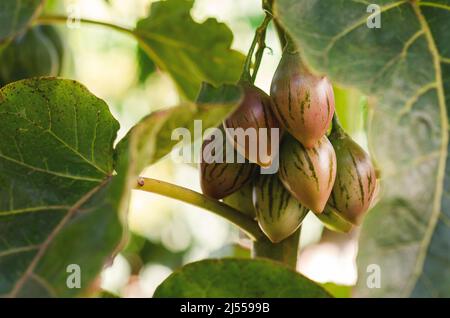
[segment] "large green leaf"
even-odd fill
[[[36,26],[28,30],[22,35],[18,36],[8,44],[4,50],[0,51],[0,87],[9,83],[26,78],[41,76],[55,76],[59,75],[63,64],[64,45],[60,36],[52,26]]]
[[[395,1],[391,0],[357,1],[277,0],[275,8],[275,15],[297,43],[306,61],[317,71],[327,73],[335,82],[355,86],[377,100],[371,116],[369,139],[374,157],[381,170],[382,195],[379,203],[368,215],[363,226],[358,258],[359,272],[359,282],[356,288],[357,296],[450,296],[450,173],[448,158],[448,106],[450,102],[450,46],[448,31],[450,24],[450,1]],[[368,14],[367,7],[370,2],[381,6],[381,28],[368,28],[366,24]],[[365,281],[368,277],[367,268],[368,264],[378,264],[381,270],[381,288],[368,288]]]
[[[271,298],[275,297],[288,298],[326,298],[331,296],[321,287],[307,278],[280,264],[269,260],[233,259],[223,259],[219,260],[206,260],[189,264],[169,276],[155,291],[154,297],[161,298],[175,297],[180,298],[205,298],[209,297],[232,298]]]
[[[44,1],[42,0],[2,0],[0,3],[0,44],[5,41],[11,38],[15,35],[23,30],[30,22],[33,17],[37,14],[41,7]]]
[[[145,51],[139,46],[137,48],[136,57],[138,65],[138,79],[140,83],[145,83],[145,82],[150,75],[156,71],[156,66],[154,62],[149,57]]]
[[[85,87],[73,81],[49,78],[23,80],[7,85],[0,90],[0,295],[21,296],[74,296],[86,290],[121,240],[122,232],[118,210],[126,209],[128,192],[127,173],[113,177],[113,145],[119,125],[110,113],[107,105],[88,91]],[[79,265],[81,270],[81,289],[71,289],[65,284],[69,274],[66,270],[70,264]]]
[[[194,128],[194,121],[197,120],[201,121],[202,127],[201,135],[206,128],[215,127],[237,106],[241,99],[241,91],[239,87],[232,85],[226,85],[216,88],[208,84],[204,84],[198,97],[196,104],[188,102],[175,107],[153,113],[146,117],[133,127],[124,139],[117,145],[119,160],[123,160],[133,154],[134,156],[133,169],[136,176],[147,166],[154,163],[169,153],[172,149],[180,141],[172,140],[172,132],[177,128],[185,128],[190,131],[193,142],[202,136],[195,133]]]
[[[227,26],[211,18],[200,24],[194,21],[190,15],[190,11],[193,5],[194,0],[168,0],[157,2],[152,4],[149,17],[138,21],[135,32],[140,41],[141,46],[153,61],[162,69],[170,73],[182,93],[190,100],[194,100],[203,81],[218,85],[226,83],[232,84],[238,81],[244,62],[244,55],[230,48],[233,38],[233,34]]]

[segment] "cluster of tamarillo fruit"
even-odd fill
[[[312,210],[330,229],[347,231],[354,225],[358,225],[372,202],[377,186],[375,170],[368,154],[342,130],[336,118],[333,88],[327,77],[315,75],[303,64],[299,54],[291,44],[285,48],[271,84],[270,96],[260,89],[249,83],[241,83],[244,95],[243,99],[239,106],[223,123],[220,128],[223,132],[228,128],[277,128],[281,129],[279,153],[269,152],[271,156],[279,156],[279,168],[276,174],[262,174],[257,171],[266,165],[255,158],[250,158],[247,148],[243,147],[230,138],[224,138],[222,150],[223,162],[208,163],[203,157],[200,166],[200,178],[202,191],[207,196],[222,201],[257,219],[262,230],[272,242],[279,242],[293,234],[300,226],[307,213]],[[231,163],[225,162],[226,153],[229,149],[246,158],[245,163]],[[210,143],[213,138],[204,138],[202,149]],[[226,147],[226,143],[232,143],[234,147]],[[342,228],[341,223],[349,225]]]

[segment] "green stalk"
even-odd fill
[[[119,26],[111,23],[94,20],[82,18],[78,20],[82,23],[96,25],[110,28],[123,33],[131,35],[135,37],[137,36],[134,30],[124,27]],[[45,24],[66,23],[69,19],[69,17],[64,15],[44,15],[36,18],[33,22],[36,24]]]
[[[266,31],[269,24],[272,18],[270,14],[266,13],[265,17],[261,25],[256,29],[254,37],[246,58],[244,65],[243,71],[240,81],[249,82],[253,83],[256,77],[260,64],[261,64],[263,52],[266,47],[265,44]],[[256,46],[258,46],[255,57],[255,63],[253,69],[253,73],[250,71],[252,67],[252,59],[255,52]]]
[[[301,231],[301,226],[296,232],[286,239],[281,242],[277,243],[273,243],[266,238],[253,242],[252,251],[252,258],[265,258],[277,261],[282,263],[296,270],[299,248],[299,242]]]
[[[331,134],[338,138],[345,136],[346,133],[345,132],[341,125],[336,112],[335,111],[332,120],[332,127]]]
[[[264,235],[255,221],[243,213],[219,201],[212,199],[192,190],[169,183],[163,181],[147,178],[140,178],[137,183],[134,189],[158,194],[188,203],[193,205],[210,211],[226,219],[241,228],[251,239],[256,240],[264,239]]]

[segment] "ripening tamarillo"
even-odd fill
[[[311,73],[301,61],[299,53],[290,51],[290,46],[287,46],[284,51],[280,62],[273,78],[271,85],[271,97],[273,98],[274,112],[283,128],[286,130],[306,147],[311,148],[324,136],[330,125],[335,109],[335,101],[332,87],[327,77],[323,76],[316,76]]]
[[[209,197],[216,199],[221,199],[235,192],[251,180],[256,171],[257,166],[242,158],[243,160],[238,159],[239,155],[228,142],[223,129],[220,125],[219,130],[221,134],[214,134],[208,137],[203,141],[200,168],[200,184],[203,193]],[[227,162],[227,154],[229,158],[233,158],[234,162]]]
[[[296,231],[301,224],[308,211],[308,210],[299,203],[286,189],[280,181],[276,174],[270,175],[259,175],[253,187],[253,201],[258,222],[262,230],[272,242],[276,243],[282,241]]]
[[[359,225],[364,215],[373,203],[378,188],[375,171],[369,155],[343,131],[337,119],[332,85],[325,76],[314,75],[304,64],[292,44],[287,44],[271,83],[270,96],[250,83],[241,83],[243,90],[243,99],[235,111],[224,120],[221,130],[226,136],[222,142],[222,149],[230,142],[232,151],[246,159],[239,163],[201,163],[201,186],[204,194],[215,199],[224,199],[225,203],[256,219],[261,229],[272,242],[277,243],[287,238],[298,229],[307,213],[311,210],[329,228],[335,231],[347,232],[355,225]],[[241,133],[252,127],[257,133],[259,128],[268,128],[267,135],[263,136],[257,135],[255,140],[247,135],[241,139],[230,133],[229,128],[241,129]],[[263,174],[262,168],[269,166],[275,158],[279,161],[279,170],[273,174]],[[260,143],[261,137],[268,137],[265,149],[261,149]],[[224,150],[220,149],[212,157],[224,157]],[[270,128],[283,129],[275,136],[271,134]],[[212,140],[205,140],[202,147],[202,153],[209,145]],[[273,141],[279,142],[281,146],[273,147]],[[331,134],[327,134],[333,120]],[[262,152],[268,155],[263,159]]]
[[[337,159],[337,169],[336,180],[328,203],[333,207],[346,219],[354,224],[360,224],[363,216],[370,206],[374,197],[376,191],[377,185],[375,170],[370,159],[368,154],[342,130],[336,129],[330,134],[330,140],[335,150]]]
[[[298,201],[311,210],[316,213],[321,213],[324,208],[332,190],[334,184],[336,173],[336,156],[332,145],[325,135],[322,137],[313,148],[307,148],[291,136],[286,136],[282,143],[280,151],[280,164],[279,175],[282,182],[286,188]]]
[[[253,182],[247,183],[241,188],[235,192],[227,196],[223,200],[223,202],[247,215],[253,219],[257,218],[256,217],[256,213],[254,208],[252,199],[253,187]]]
[[[250,161],[258,164],[263,167],[267,167],[271,165],[276,149],[272,149],[272,144],[278,144],[279,140],[279,133],[272,137],[272,128],[279,128],[280,126],[278,121],[272,112],[273,106],[271,97],[260,89],[250,84],[242,84],[244,95],[243,100],[235,111],[225,120],[223,124],[226,129],[226,133],[230,141],[235,146],[236,150]],[[231,134],[232,130],[236,134]],[[278,140],[271,140],[275,138]]]

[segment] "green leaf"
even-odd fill
[[[146,238],[135,233],[131,232],[126,246],[121,250],[121,254],[126,258],[132,269],[132,274],[138,275],[141,270],[146,264],[153,263],[157,263],[168,267],[174,269],[182,266],[185,253],[189,247],[185,250],[174,252],[168,249],[160,242],[153,242]]]
[[[362,229],[358,258],[359,280],[355,294],[363,296],[450,296],[450,202],[448,194],[450,190],[450,169],[448,159],[448,107],[450,103],[450,43],[447,38],[450,18],[450,1],[373,1],[381,6],[381,28],[368,28],[366,24],[368,14],[366,1],[348,1],[280,0],[276,3],[275,15],[297,43],[307,63],[317,71],[327,73],[332,80],[342,84],[355,86],[363,92],[376,98],[377,102],[371,113],[369,139],[374,157],[381,171],[381,202],[368,214]],[[366,282],[372,272],[367,272],[369,264],[379,265],[381,270],[381,288],[368,288]]]
[[[50,26],[37,26],[30,29],[24,34],[17,37],[0,53],[0,87],[15,81],[27,78],[41,76],[55,76],[59,75],[62,67],[64,51],[62,40],[54,28]]]
[[[324,289],[330,293],[333,297],[340,298],[351,298],[352,286],[346,285],[339,285],[334,283],[328,282],[320,285],[324,288]]]
[[[41,8],[44,1],[42,0],[24,0],[20,1],[14,0],[2,0],[0,3],[0,44],[12,38],[26,28],[34,16],[36,16]]]
[[[215,127],[238,105],[241,100],[241,90],[237,86],[231,85],[226,85],[216,88],[208,84],[204,84],[195,104],[188,102],[178,106],[164,110],[152,113],[132,128],[124,139],[117,145],[119,158],[128,158],[129,155],[134,153],[135,157],[135,162],[133,163],[134,175],[138,176],[139,173],[147,166],[154,163],[169,153],[175,145],[179,144],[179,140],[172,140],[172,132],[177,128],[187,128],[190,132],[193,143],[196,139],[204,136],[194,133],[194,121],[197,120],[201,121],[202,127],[201,135],[206,128]]]
[[[326,298],[331,296],[321,287],[307,278],[280,264],[268,260],[232,259],[224,259],[220,260],[206,260],[189,264],[169,276],[155,291],[154,297],[159,298],[173,297],[178,298],[205,298],[209,297],[230,298],[269,298],[273,297],[290,298],[298,297],[307,298]]]
[[[242,259],[250,259],[251,257],[251,252],[250,248],[244,246],[239,244],[240,243],[231,243],[229,244],[224,246],[212,252],[208,255],[208,258],[221,258],[230,257]]]
[[[118,212],[126,210],[129,190],[126,172],[114,178],[113,145],[119,125],[110,113],[106,103],[94,96],[83,86],[73,81],[49,78],[21,80],[0,89],[0,295],[27,297],[74,296],[86,291],[121,240],[122,230]],[[71,264],[78,265],[81,271],[81,288],[68,288],[66,282],[69,278]]]
[[[151,60],[145,51],[139,46],[136,53],[137,54],[138,70],[138,79],[140,83],[144,83],[150,75],[156,71],[156,67],[155,63]]]
[[[244,62],[244,55],[230,48],[233,40],[233,34],[227,26],[211,18],[200,24],[194,21],[190,15],[190,11],[193,5],[194,0],[168,0],[157,2],[152,4],[149,17],[138,21],[135,33],[139,40],[141,46],[158,67],[170,74],[183,94],[190,100],[194,100],[200,88],[202,82],[208,82],[218,86],[225,83],[232,84],[238,81]]]

